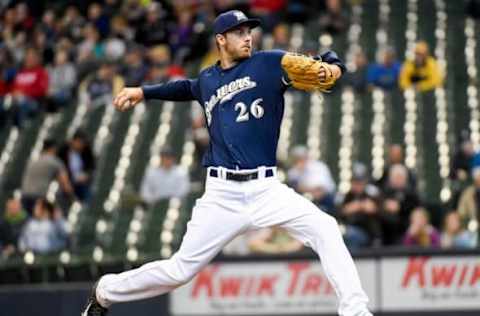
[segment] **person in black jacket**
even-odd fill
[[[88,201],[90,194],[90,186],[92,182],[93,175],[95,168],[95,159],[87,136],[83,131],[78,130],[69,141],[60,148],[58,155],[64,162],[67,168],[71,183],[73,184],[75,194],[78,199],[83,202]]]

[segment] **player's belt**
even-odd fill
[[[226,180],[230,180],[239,182],[243,182],[253,180],[259,179],[260,175],[260,171],[255,171],[246,173],[242,172],[242,173],[227,171],[225,171],[225,176],[221,177],[220,174],[219,170],[215,169],[211,168],[213,169],[209,169],[209,176],[218,178],[225,178]],[[264,177],[266,178],[269,177],[273,177],[275,173],[274,174],[274,169],[267,169],[266,168]]]

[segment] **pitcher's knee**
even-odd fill
[[[180,257],[174,256],[170,259],[171,263],[171,276],[175,281],[177,285],[181,285],[186,283],[190,281],[194,277],[198,271],[198,264],[192,263],[192,261]]]

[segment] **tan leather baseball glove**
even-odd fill
[[[304,55],[292,53],[287,53],[282,57],[281,64],[288,76],[288,78],[293,87],[301,90],[310,91],[308,92],[314,91],[329,92],[337,80],[329,67],[329,64]],[[322,79],[320,75],[322,68],[325,72],[325,75]]]

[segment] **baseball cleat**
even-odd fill
[[[88,299],[87,304],[85,308],[81,314],[81,316],[104,316],[107,314],[108,310],[107,308],[102,307],[96,298],[96,293],[97,283],[95,283],[92,289],[92,291]]]

